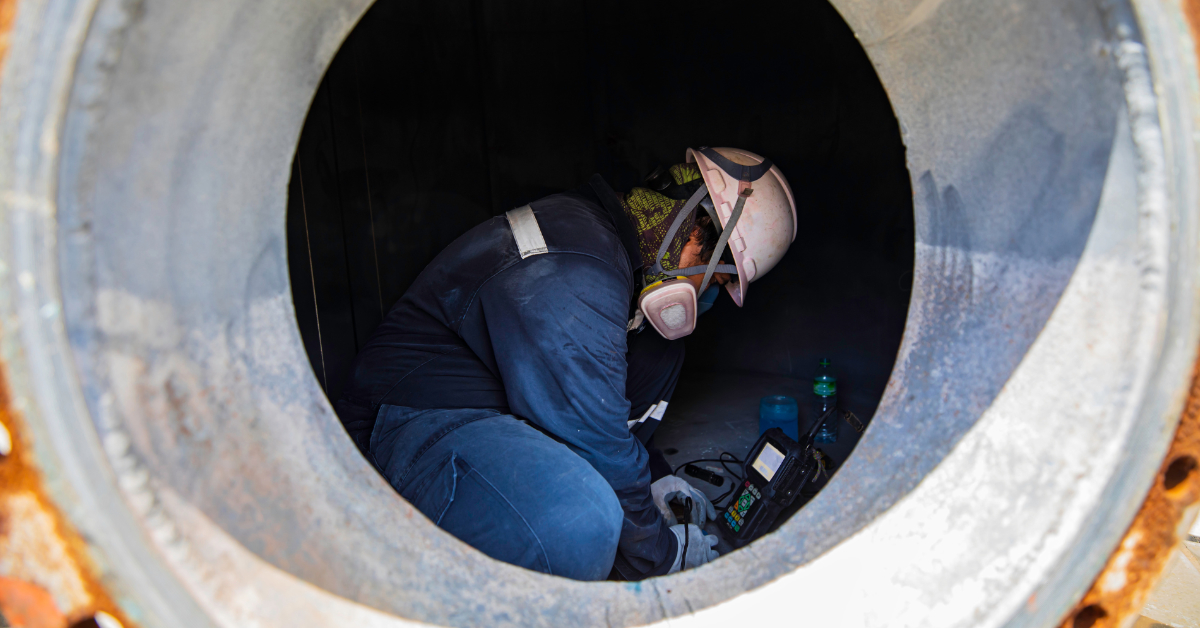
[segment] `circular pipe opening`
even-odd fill
[[[343,44],[315,93],[299,142],[289,190],[288,243],[292,297],[310,363],[330,401],[338,401],[349,377],[373,377],[352,363],[381,320],[434,255],[476,224],[553,192],[576,188],[598,171],[622,197],[654,169],[683,162],[686,147],[728,144],[770,157],[788,179],[798,202],[799,229],[787,257],[754,287],[756,295],[741,309],[722,296],[686,340],[686,359],[664,420],[648,445],[654,478],[674,470],[683,478],[683,464],[728,452],[743,460],[759,435],[759,399],[772,394],[789,394],[800,403],[798,432],[806,434],[817,417],[810,383],[821,358],[831,359],[839,379],[839,404],[869,423],[896,358],[911,290],[913,255],[912,195],[898,126],[884,91],[857,39],[829,4],[773,3],[738,21],[733,30],[721,19],[726,6],[715,2],[641,7],[636,14],[591,12],[560,3],[486,6],[476,3],[415,9],[405,2],[375,3]],[[777,520],[776,528],[817,493],[851,453],[860,433],[838,417],[833,424],[838,441],[820,444],[828,465]],[[738,481],[725,465],[699,463],[726,478],[723,488],[694,479],[722,511]],[[744,50],[705,54],[707,43],[723,37],[757,42]],[[713,77],[735,77],[742,90],[728,98],[713,96]],[[633,398],[632,421],[649,408]],[[794,24],[805,24],[805,37],[796,38]],[[718,550],[733,551],[723,538]]]
[[[912,189],[916,241],[912,296],[899,353],[869,430],[829,486],[775,534],[708,567],[634,588],[545,577],[489,561],[429,525],[372,472],[346,439],[306,359],[289,283],[285,211],[289,168],[313,92],[367,2],[161,2],[137,11],[105,0],[27,16],[3,86],[6,110],[33,114],[3,117],[8,198],[21,199],[5,222],[13,237],[4,261],[14,287],[0,303],[20,327],[7,368],[48,464],[58,464],[76,523],[105,558],[117,596],[167,625],[291,616],[296,626],[336,615],[386,621],[365,607],[433,623],[584,623],[603,614],[610,623],[631,625],[700,612],[704,621],[784,612],[805,596],[854,613],[858,623],[979,623],[1042,624],[1060,619],[1122,535],[1161,460],[1123,456],[1124,451],[1162,453],[1185,386],[1197,338],[1192,295],[1195,189],[1174,173],[1194,171],[1192,153],[1161,138],[1191,136],[1187,51],[1158,3],[1108,4],[1100,12],[1091,2],[891,5],[847,0],[833,2],[865,49],[898,117]],[[257,608],[238,607],[228,591],[257,595]]]

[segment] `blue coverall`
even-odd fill
[[[635,336],[626,332],[635,291],[636,240],[614,192],[596,175],[586,186],[531,203],[549,252],[521,259],[506,217],[495,217],[459,237],[434,259],[387,315],[356,358],[337,411],[351,436],[394,488],[435,524],[493,558],[543,572],[583,580],[608,577],[618,548],[623,562],[645,577],[667,573],[678,551],[676,538],[651,500],[646,432],[633,436],[627,422],[673,392],[683,358],[682,341],[667,342],[650,328]]]

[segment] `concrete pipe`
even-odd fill
[[[853,455],[822,493],[773,535],[700,569],[641,583],[582,583],[532,573],[490,560],[439,530],[395,495],[353,449],[308,366],[291,303],[283,226],[289,169],[309,102],[322,74],[369,0],[152,0],[21,0],[0,90],[0,310],[9,399],[5,423],[80,571],[80,588],[0,557],[0,573],[41,583],[63,607],[92,602],[139,626],[453,625],[700,625],[790,617],[841,626],[1022,626],[1055,624],[1072,611],[1109,560],[1156,481],[1187,400],[1198,339],[1196,280],[1198,235],[1195,123],[1200,96],[1188,18],[1176,0],[832,1],[864,46],[893,104],[907,149],[917,233],[913,291],[903,344],[875,419]],[[1195,490],[1194,458],[1172,490]]]

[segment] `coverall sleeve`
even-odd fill
[[[625,396],[628,280],[618,269],[586,255],[559,253],[533,256],[490,279],[480,291],[476,305],[482,309],[499,375],[507,394],[510,411],[553,434],[584,459],[609,482],[625,512],[618,549],[630,563],[652,576],[667,572],[673,562],[677,541],[652,501],[647,451],[627,427],[630,405]]]

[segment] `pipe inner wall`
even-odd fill
[[[176,1],[28,0],[22,4],[0,98],[3,292],[4,350],[13,387],[65,509],[90,541],[116,597],[130,616],[148,625],[501,624],[524,625],[688,623],[791,616],[798,611],[836,625],[1038,626],[1058,620],[1090,584],[1140,505],[1177,421],[1196,345],[1192,112],[1196,110],[1189,40],[1172,23],[1174,5],[1142,2],[833,1],[876,67],[901,125],[914,197],[916,252],[912,297],[902,346],[875,419],[851,458],[818,497],[768,538],[699,569],[639,584],[582,583],[544,576],[492,561],[439,530],[395,495],[350,444],[307,362],[288,286],[285,216],[290,167],[306,112],[327,65],[368,4],[365,0]]]

